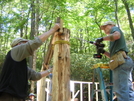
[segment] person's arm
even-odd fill
[[[114,41],[120,39],[121,35],[120,32],[116,31],[114,33],[107,36],[103,37],[103,41]],[[109,59],[110,57],[110,53],[105,51],[104,55],[106,55]]]
[[[34,81],[40,80],[41,78],[47,76],[52,72],[52,68],[49,69],[41,72],[37,72],[33,70],[33,69],[28,67],[28,79]]]
[[[97,38],[95,42],[98,43],[102,42],[103,41],[114,41],[120,39],[121,35],[119,31],[115,31],[111,34],[108,34],[107,36],[99,38]]]
[[[39,36],[38,36],[43,43],[50,35],[51,35],[55,32],[60,28],[60,24],[58,23],[57,22],[53,28],[52,28],[47,32],[46,32],[43,34]]]
[[[103,41],[114,41],[120,39],[121,34],[119,33],[121,32],[115,31],[114,33],[107,36],[103,37]]]
[[[110,53],[105,51],[103,54],[109,58],[110,58]]]
[[[13,59],[13,60],[17,61],[21,61],[27,57],[31,55],[33,55],[33,53],[36,49],[42,45],[42,41],[37,37],[36,36],[34,40],[30,40],[27,42],[23,44],[18,45],[12,48],[11,51],[11,55]]]
[[[40,73],[33,70],[32,68],[28,67],[27,66],[28,70],[28,79],[31,80],[36,81],[41,79],[41,74]]]
[[[43,77],[48,76],[51,72],[52,74],[52,68],[48,69],[44,71],[40,72],[42,78]]]
[[[25,58],[33,54],[34,51],[43,44],[43,43],[49,36],[55,32],[60,28],[60,24],[58,23],[56,23],[54,27],[49,30],[50,31],[43,33],[45,34],[39,35],[37,38],[36,36],[34,40],[30,40],[24,44],[21,44],[16,46],[12,48],[11,53],[12,58],[16,61],[21,61]]]

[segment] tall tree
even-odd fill
[[[134,1],[132,0],[100,0],[89,0],[80,0],[37,0],[40,2],[38,8],[41,9],[32,16],[34,17],[35,15],[35,18],[31,18],[31,14],[32,10],[31,4],[31,0],[1,0],[0,3],[0,41],[1,39],[0,48],[1,46],[0,53],[0,63],[1,65],[5,56],[5,55],[10,48],[10,44],[12,40],[13,39],[21,36],[25,38],[30,38],[30,34],[32,31],[39,34],[50,29],[52,24],[54,23],[54,19],[58,16],[61,16],[64,22],[64,27],[65,27],[71,30],[70,42],[71,44],[71,79],[78,80],[91,80],[90,76],[92,71],[89,68],[94,64],[101,62],[103,63],[107,63],[108,61],[105,57],[100,60],[97,60],[93,58],[93,54],[97,53],[96,52],[95,46],[94,46],[90,44],[74,38],[75,37],[82,38],[89,41],[94,41],[96,38],[101,37],[104,35],[99,28],[100,24],[108,20],[112,20],[120,24],[120,26],[123,30],[125,34],[124,34],[130,50],[130,54],[133,54],[132,44],[133,36],[133,30],[132,23],[132,21],[134,17],[133,12],[134,6]],[[46,46],[48,45],[50,40],[48,38],[44,44],[38,51],[37,49],[37,61],[36,59],[37,64],[35,65],[38,65],[37,70],[40,71],[42,64],[43,59],[42,57],[46,54],[47,48]],[[36,14],[39,13],[39,32],[36,32],[36,26],[38,21],[34,22],[33,27],[30,26],[31,22],[30,20],[33,19],[37,20],[36,19]],[[105,47],[106,51],[109,47]],[[131,25],[127,23],[127,22],[131,23]],[[31,35],[32,38],[35,35]],[[37,2],[35,1],[35,6]],[[130,16],[128,17],[128,14],[130,14]],[[118,16],[118,20],[117,22],[117,18]],[[130,22],[129,19],[129,17],[130,17]],[[126,9],[127,13],[125,11]],[[125,4],[126,6],[123,5]],[[83,75],[78,75],[81,74]]]
[[[133,39],[134,41],[134,28],[132,19],[130,11],[129,4],[128,0],[122,0],[123,3],[125,7],[127,13],[130,29],[131,27],[131,31]]]
[[[119,28],[120,27],[118,17],[118,0],[114,0],[115,4],[115,19],[117,20],[117,24]]]
[[[35,0],[31,0],[31,26],[30,39],[31,39],[35,38],[33,37],[36,36],[36,33],[38,29],[37,30],[36,24],[39,22],[36,22],[36,16],[35,18],[36,12],[36,6],[35,8],[36,1]],[[36,70],[36,51],[35,49],[33,56],[30,56],[29,59],[29,64],[32,69],[33,67],[33,70]],[[31,83],[31,88],[30,92],[34,93],[35,86],[35,82],[33,80]]]

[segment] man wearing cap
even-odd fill
[[[100,51],[105,55],[110,58],[110,62],[109,65],[113,72],[113,88],[118,100],[119,101],[134,101],[134,91],[132,87],[132,73],[131,75],[134,65],[133,67],[133,62],[131,58],[128,55],[127,57],[128,50],[123,33],[118,27],[116,27],[114,22],[110,21],[106,22],[104,24],[100,26],[101,30],[103,30],[107,36],[100,38],[97,39],[96,42],[100,42],[99,43],[103,41],[110,41],[109,52],[104,51],[106,50],[101,49]]]
[[[45,34],[40,35],[33,40],[29,40],[20,38],[16,38],[11,44],[12,49],[7,53],[2,70],[0,77],[0,101],[24,101],[28,94],[27,95],[28,87],[28,79],[35,80],[37,80],[47,75],[51,72],[51,69],[38,73],[35,72],[31,70],[33,69],[28,68],[26,60],[27,57],[33,54],[34,50],[35,50],[42,45],[45,40],[51,35],[57,31],[60,27],[60,24],[56,23],[54,27],[49,30],[50,31],[43,33]]]
[[[35,98],[35,94],[31,93],[29,95],[29,100],[27,101],[36,101]]]

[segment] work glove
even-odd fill
[[[106,51],[101,47],[100,48],[99,47],[97,51],[99,52],[97,53],[100,53],[104,54]]]
[[[95,42],[98,43],[102,42],[103,41],[103,37],[99,38],[97,38]]]

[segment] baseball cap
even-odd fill
[[[106,25],[115,25],[113,26],[117,25],[115,23],[111,21],[108,21],[106,22],[100,26],[100,29],[103,30]]]
[[[17,38],[13,40],[11,44],[11,48],[12,47],[16,46],[19,42],[25,42],[29,41],[29,40],[21,38]]]
[[[35,96],[35,94],[31,93],[30,92],[29,96]]]

